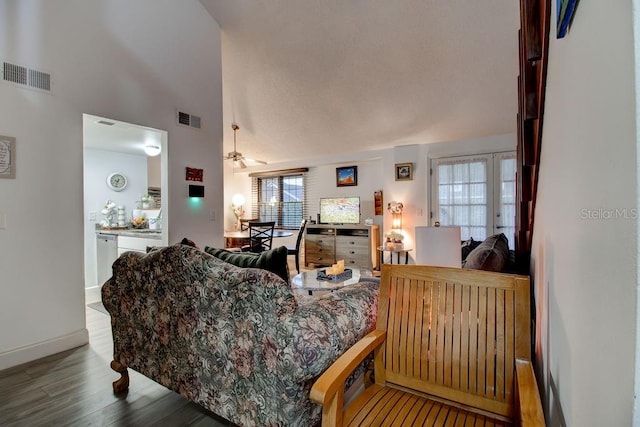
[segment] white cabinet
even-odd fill
[[[344,260],[346,267],[358,267],[371,269],[378,268],[377,246],[379,245],[379,229],[377,225],[370,226],[350,225],[312,225],[307,225],[305,241],[305,266],[310,267],[328,266],[333,264],[338,260]]]
[[[161,245],[161,241],[157,239],[146,238],[140,237],[118,236],[118,256],[125,252],[130,251],[135,251],[139,252],[146,253],[147,246],[148,247]]]
[[[98,233],[96,235],[96,255],[97,277],[97,285],[100,286],[112,276],[112,265],[119,255],[117,248],[117,236],[112,234]]]
[[[335,263],[335,243],[336,239],[335,234],[335,228],[331,227],[318,227],[311,225],[307,225],[306,229],[305,248],[305,265],[308,266],[312,265],[323,266],[331,265]]]

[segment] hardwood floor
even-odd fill
[[[109,366],[112,359],[112,341],[109,316],[87,306],[86,311],[87,326],[90,336],[90,344],[0,372],[0,426],[84,426],[88,425],[109,426],[150,426],[154,425],[175,426],[230,426],[230,423],[130,369],[130,387],[127,395],[118,397],[113,394],[111,383],[119,377]],[[87,291],[86,303],[97,302],[100,298],[97,288]]]

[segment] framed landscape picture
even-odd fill
[[[336,183],[337,187],[350,186],[357,186],[357,166],[350,166],[346,167],[340,167],[336,168]]]
[[[395,181],[412,180],[413,178],[413,163],[400,163],[395,165]]]

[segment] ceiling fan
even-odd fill
[[[230,159],[234,161],[234,165],[238,165],[241,168],[247,168],[245,161],[262,164],[267,164],[267,162],[260,160],[249,158],[242,155],[242,153],[238,152],[236,148],[236,133],[239,129],[239,127],[236,123],[231,125],[234,133],[234,144],[233,151],[228,153],[228,155],[224,157],[225,161]]]

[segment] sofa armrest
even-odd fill
[[[337,358],[368,333],[374,329],[377,317],[378,285],[371,283],[358,283],[320,297],[307,297],[298,299],[298,307],[293,315],[285,319],[278,325],[280,338],[287,341],[279,355],[278,370],[294,381],[299,382],[314,380],[324,372]]]
[[[517,394],[520,421],[520,425],[526,427],[545,427],[545,422],[541,402],[531,362],[523,359],[516,359],[516,372]]]

